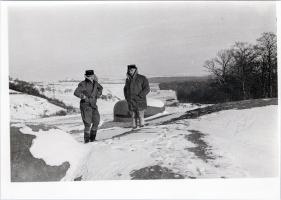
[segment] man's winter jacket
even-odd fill
[[[100,117],[96,103],[97,102],[97,98],[101,96],[103,87],[97,82],[96,81],[92,82],[90,80],[86,79],[85,80],[79,83],[74,93],[75,96],[81,99],[80,102],[80,107],[82,119],[84,124],[87,128],[88,130],[92,123],[94,127],[96,130],[100,121]]]
[[[149,83],[146,77],[137,73],[139,72],[136,70],[133,76],[129,75],[129,73],[127,73],[127,77],[126,82],[124,88],[124,94],[126,101],[127,99],[129,109],[130,111],[143,110],[147,108],[147,101],[146,96],[150,91]]]
[[[87,105],[92,107],[93,108],[97,108],[96,102],[97,100],[102,94],[103,87],[97,82],[96,81],[92,82],[90,80],[86,79],[85,80],[79,83],[78,86],[74,92],[74,95],[79,98],[81,99],[80,104],[81,105]]]

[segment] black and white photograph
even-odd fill
[[[249,1],[148,1],[36,2],[8,2],[0,15],[5,14],[5,31],[1,30],[6,39],[0,53],[6,56],[5,70],[1,71],[1,90],[8,93],[1,92],[1,163],[6,165],[5,176],[11,186],[18,184],[44,184],[73,183],[80,187],[84,184],[98,184],[103,181],[113,181],[117,184],[126,181],[133,184],[142,181],[170,183],[181,183],[183,188],[186,180],[191,185],[197,181],[260,180],[272,180],[272,190],[277,191],[276,182],[280,177],[280,114],[278,106],[278,85],[277,34],[277,2]],[[268,196],[275,200],[277,193],[272,193]],[[95,194],[95,186],[90,191]],[[84,196],[74,196],[80,200]],[[55,198],[61,198],[57,192]]]

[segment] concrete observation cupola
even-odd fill
[[[131,120],[130,113],[129,114],[128,104],[126,100],[121,100],[117,102],[114,107],[114,113],[113,111],[114,117],[114,121],[119,122],[127,122]],[[160,100],[156,99],[152,99],[148,98],[147,101],[147,109],[146,109],[144,114],[145,118],[155,115],[164,111],[165,111],[165,107],[164,103]]]

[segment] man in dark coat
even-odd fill
[[[144,125],[144,112],[147,107],[147,103],[146,96],[150,91],[149,83],[147,78],[145,76],[138,74],[137,66],[133,65],[128,65],[126,82],[124,88],[124,95],[127,102],[130,113],[131,114],[133,123],[132,124],[133,128],[137,128],[137,126],[143,127]]]
[[[103,87],[99,84],[96,75],[95,75],[93,70],[86,70],[85,75],[85,80],[79,83],[77,88],[75,89],[74,94],[77,97],[81,99],[80,102],[80,109],[82,118],[84,125],[84,142],[86,143],[95,141],[96,136],[98,127],[100,121],[100,117],[97,105],[96,104],[97,100],[102,94]]]

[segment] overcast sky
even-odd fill
[[[207,73],[203,67],[204,61],[215,56],[217,51],[230,47],[236,41],[241,41],[253,43],[264,32],[276,32],[276,19],[275,2],[175,2],[114,2],[103,2],[98,3],[90,2],[79,5],[50,5],[9,6],[9,36],[10,76],[26,80],[55,80],[67,78],[82,79],[85,69],[94,69],[98,77],[125,77],[126,66],[133,63],[137,65],[140,73],[149,76],[176,76],[180,75],[195,76],[207,75]]]

